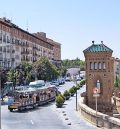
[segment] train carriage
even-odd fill
[[[34,87],[32,82],[32,86],[26,90],[19,91],[15,91],[14,94],[14,102],[8,106],[8,108],[11,112],[12,111],[15,109],[19,110],[19,111],[30,108],[35,108],[37,106],[42,105],[55,100],[56,95],[60,93],[59,92],[58,89],[54,86],[46,86],[42,84],[36,85],[36,88],[34,84]],[[38,82],[36,83],[35,81],[35,84],[38,84]],[[40,81],[39,82],[40,84]]]

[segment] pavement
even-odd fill
[[[84,120],[84,118],[80,115],[79,111],[76,111],[76,95],[74,95],[74,96],[69,99],[70,100],[65,101],[64,106],[63,104],[63,108],[56,108],[56,105],[52,105],[52,107],[51,107],[54,112],[56,112],[56,113],[61,120],[63,120],[64,123],[65,121],[65,124],[69,126],[70,129],[97,129],[99,128],[95,126],[88,122],[89,121]],[[77,95],[78,101],[79,103],[80,95],[81,93],[85,91],[85,86],[79,90],[77,90]]]

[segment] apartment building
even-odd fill
[[[45,33],[41,33],[40,32],[41,36],[35,35],[37,34],[32,34],[27,31],[24,30],[19,27],[11,22],[11,21],[5,18],[0,18],[0,67],[5,68],[13,68],[20,64],[22,61],[26,61],[30,63],[37,61],[40,57],[44,56],[49,57],[47,58],[51,61],[54,60],[54,49],[55,45],[47,41],[46,35]],[[61,58],[60,59],[61,61]]]
[[[37,36],[37,37],[42,39],[46,41],[52,45],[53,45],[53,56],[52,60],[51,60],[53,64],[54,64],[58,67],[62,66],[61,65],[61,44],[51,39],[46,37],[46,33],[42,32],[38,32],[33,34],[36,36]]]
[[[47,41],[53,45],[53,61],[52,59],[53,63],[54,64],[59,67],[61,66],[61,44],[57,42],[54,41],[54,40],[47,38]]]
[[[116,58],[114,58],[114,81],[116,78],[116,76],[120,76],[120,59]]]

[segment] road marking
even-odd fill
[[[31,119],[32,126],[34,123]]]

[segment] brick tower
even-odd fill
[[[112,53],[113,51],[109,48],[103,44],[103,41],[101,41],[101,44],[94,44],[94,41],[92,41],[92,45],[83,51],[84,53],[86,65],[86,104],[90,107],[94,109],[95,109],[95,97],[93,97],[93,90],[96,86],[100,91],[100,95],[98,98],[98,110],[102,112],[111,111],[112,107],[111,100],[112,94],[112,90],[114,83],[114,72],[113,67],[114,63],[113,62]]]

